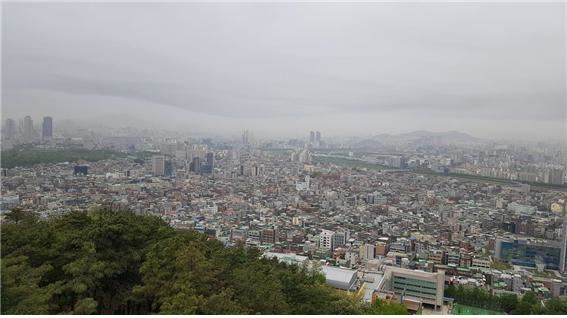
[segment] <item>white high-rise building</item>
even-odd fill
[[[370,260],[375,259],[375,246],[371,244],[364,244],[360,246],[360,258],[364,260]]]
[[[325,230],[324,230],[320,233],[319,238],[319,243],[320,248],[328,249],[329,250],[332,248],[334,233],[333,231]]]

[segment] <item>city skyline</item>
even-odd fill
[[[425,315],[567,315],[567,156],[566,1],[460,0],[292,1],[83,2],[3,2],[0,157],[1,315],[147,315]]]
[[[46,112],[62,121],[81,119],[81,124],[103,122],[111,126],[164,127],[227,134],[247,126],[266,136],[288,135],[315,127],[329,135],[371,135],[383,133],[400,133],[418,130],[441,131],[457,130],[483,138],[560,139],[566,134],[565,119],[564,3],[556,2],[543,4],[525,3],[488,4],[484,3],[434,3],[426,4],[380,3],[312,5],[306,4],[212,4],[188,3],[166,4],[84,4],[3,4],[3,55],[3,117],[43,116]],[[118,24],[126,13],[131,24]],[[104,25],[95,16],[106,16]]]
[[[79,120],[60,120],[58,117],[57,131],[69,133],[79,130],[100,133],[111,133],[127,130],[131,133],[149,132],[160,132],[166,134],[173,134],[179,137],[183,136],[195,138],[225,138],[237,140],[244,138],[243,132],[250,134],[250,139],[255,141],[284,140],[292,139],[305,140],[312,144],[310,133],[321,132],[312,130],[298,131],[282,135],[276,134],[263,134],[261,131],[258,138],[253,135],[259,131],[246,128],[242,130],[237,129],[223,132],[213,131],[196,131],[189,129],[174,129],[162,126],[154,127],[145,127],[122,125],[113,126],[96,124],[87,125]],[[335,140],[357,140],[404,137],[448,136],[473,142],[496,142],[518,144],[542,143],[560,144],[564,138],[548,139],[499,138],[498,136],[482,137],[459,130],[419,130],[408,128],[407,130],[398,132],[386,131],[356,135],[326,135],[326,137]],[[18,134],[24,137],[24,123],[26,117],[31,117],[32,133],[36,133],[37,141],[43,140],[45,132],[43,126],[46,120],[50,121],[48,138],[52,138],[53,131],[52,116],[37,116],[38,122],[34,123],[34,116],[27,115],[20,118],[4,116],[1,126],[6,139],[12,139]]]

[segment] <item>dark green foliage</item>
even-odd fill
[[[102,160],[117,157],[126,157],[126,154],[110,150],[98,150],[76,149],[72,149],[49,151],[26,150],[18,149],[14,149],[1,152],[1,162],[2,168],[11,168],[19,166],[29,166],[41,163],[54,163],[67,161],[71,162],[79,160],[94,161]]]
[[[153,313],[176,314],[399,314],[406,312],[404,306],[379,304],[363,305],[352,298],[340,294],[329,287],[320,273],[262,258],[257,250],[238,247],[226,248],[219,242],[194,231],[175,231],[157,218],[135,215],[128,212],[114,212],[104,208],[90,212],[73,212],[61,217],[42,222],[32,214],[13,211],[2,225],[2,314],[144,314]]]
[[[511,294],[492,295],[487,290],[479,288],[466,288],[460,285],[457,289],[453,284],[445,289],[445,297],[454,298],[456,303],[485,309],[498,311],[518,315],[541,314],[567,314],[567,300],[557,299],[547,300],[543,305],[534,292],[528,292],[519,299],[517,295]]]
[[[368,312],[367,310],[367,314],[388,315],[404,315],[408,314],[407,308],[403,305],[399,304],[388,304],[388,305],[384,303],[380,300],[378,299],[370,306]]]
[[[481,288],[477,288],[465,287],[461,285],[457,287],[450,285],[445,290],[445,296],[448,297],[453,298],[456,303],[465,305],[475,307],[502,312],[507,312],[516,306],[510,307],[510,304],[517,303],[517,295],[504,295],[500,296],[489,293],[488,290]]]
[[[545,314],[567,315],[567,300],[565,299],[551,299],[545,303]]]

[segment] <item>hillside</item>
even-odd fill
[[[7,214],[2,226],[2,239],[1,260],[2,314],[255,314],[402,314],[407,312],[404,306],[377,303],[369,306],[336,292],[326,285],[324,276],[318,272],[313,272],[262,258],[257,250],[239,247],[225,248],[222,243],[197,232],[173,230],[158,218],[100,209],[92,212],[74,212],[58,218],[40,221],[33,214],[16,210]]]
[[[443,144],[462,144],[475,143],[480,140],[465,133],[454,131],[440,132],[418,131],[413,131],[413,132],[391,135],[393,134],[381,134],[355,142],[353,147],[358,148],[378,149],[382,147],[401,145],[416,145],[425,144],[433,142]]]

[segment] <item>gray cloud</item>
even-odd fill
[[[96,112],[94,101],[112,103],[120,99],[120,107],[137,106],[139,118],[157,109],[175,109],[188,111],[186,125],[194,125],[194,113],[216,118],[235,131],[245,124],[286,132],[309,129],[308,125],[327,125],[337,133],[380,133],[370,119],[389,127],[401,126],[405,129],[448,129],[457,125],[474,134],[486,133],[485,122],[499,118],[501,127],[495,133],[505,135],[523,134],[517,127],[517,121],[533,122],[533,127],[544,126],[539,137],[556,137],[565,132],[565,12],[563,3],[529,3],[501,4],[457,3],[397,4],[393,3],[277,4],[130,3],[70,4],[7,3],[3,5],[3,113],[18,116],[35,109],[70,118]],[[61,105],[62,112],[47,109],[42,103]],[[168,115],[154,117],[156,122],[167,123]]]

